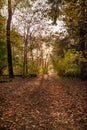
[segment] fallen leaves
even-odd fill
[[[86,101],[87,95],[87,90],[86,83],[84,82],[68,79],[69,80],[64,80],[53,77],[55,76],[50,76],[44,75],[46,76],[36,78],[34,79],[27,79],[16,81],[16,80],[9,83],[1,83],[0,86],[0,127],[1,129],[14,130],[18,129],[31,130],[85,130],[87,127],[87,105]]]

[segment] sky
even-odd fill
[[[45,28],[45,26],[47,26],[47,28],[49,28],[49,30],[51,30],[54,34],[55,32],[59,32],[60,33],[60,32],[63,32],[67,30],[64,28],[64,24],[63,21],[59,20],[57,21],[57,25],[52,25],[52,21],[50,19],[47,19],[48,20],[42,23],[44,24],[44,28]],[[34,5],[33,5],[33,11],[35,9],[37,10],[37,9],[42,9],[43,8],[44,9],[45,8],[45,5],[48,8],[50,7],[45,3],[47,0],[45,0],[43,1],[43,0],[38,0],[36,3],[34,3]],[[18,26],[17,29],[18,27],[21,28],[23,30],[22,27],[24,26],[19,23],[19,21],[18,22],[16,18],[18,18],[19,15],[20,15],[18,10],[17,11],[15,11],[15,15],[13,15],[13,20],[12,21],[13,24],[16,24]],[[7,10],[5,6],[3,11],[4,16],[7,16]],[[33,28],[37,28],[33,26]],[[38,19],[39,15],[37,16]],[[26,17],[29,18],[29,16]],[[46,25],[46,23],[49,25]],[[20,24],[20,27],[19,27],[19,24]],[[45,23],[45,22],[47,22]],[[17,17],[16,16],[17,16]],[[36,25],[35,25],[36,26]]]
[[[64,26],[64,22],[61,20],[57,20],[57,25],[52,25],[52,20],[51,22],[49,19],[49,23],[51,23],[51,25],[49,27],[54,33],[57,32],[61,33],[62,32],[66,31],[65,27]]]

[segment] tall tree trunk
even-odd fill
[[[81,6],[82,6],[81,15],[82,16],[80,22],[79,26],[80,24],[80,42],[82,54],[82,56],[84,60],[82,61],[81,62],[81,70],[80,77],[83,79],[87,80],[87,27],[86,29],[87,25],[87,10],[86,6],[87,6],[85,1],[82,1]]]
[[[26,76],[28,72],[27,63],[27,55],[28,51],[27,53],[28,49],[27,51],[28,47],[28,38],[29,30],[30,28],[28,26],[27,31],[27,35],[25,32],[24,37],[24,57],[23,70],[23,75]]]
[[[87,49],[86,45],[87,47],[87,42],[85,38],[84,37],[86,34],[82,37],[82,34],[81,36],[80,40],[81,38],[80,43],[81,41],[80,45],[81,44],[82,58],[81,64],[80,68],[81,66],[81,71],[80,75],[81,79],[83,79],[87,80],[87,56],[86,51],[87,53]],[[84,39],[83,40],[83,38],[84,38]]]
[[[8,16],[6,30],[7,44],[7,49],[8,61],[8,65],[9,77],[13,78],[14,75],[13,72],[12,57],[12,53],[11,46],[10,34],[10,30],[12,17],[12,13],[11,0],[8,0]]]
[[[27,74],[27,41],[25,41],[24,50],[24,60],[23,71],[23,75],[26,76]]]

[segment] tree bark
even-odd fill
[[[81,5],[82,7],[81,15],[82,17],[80,23],[80,45],[82,53],[83,60],[84,58],[85,60],[86,61],[81,61],[81,71],[80,75],[81,79],[87,80],[87,27],[86,29],[87,25],[87,10],[86,6],[87,6],[85,2],[86,1],[82,1]]]
[[[27,35],[25,32],[24,37],[24,57],[23,70],[23,75],[26,76],[28,72],[27,63],[27,55],[28,43],[28,38],[29,30],[30,28],[28,26],[27,31]]]
[[[27,74],[27,39],[24,44],[24,60],[23,71],[23,75],[26,76]]]
[[[13,71],[12,58],[12,54],[11,45],[10,34],[10,30],[12,17],[12,13],[11,0],[8,0],[8,17],[7,22],[6,31],[7,45],[7,51],[8,61],[8,65],[9,77],[12,78],[14,77]]]
[[[87,50],[86,45],[87,47],[87,43],[86,38],[85,40],[81,40],[81,45],[82,57],[83,61],[82,59],[80,68],[81,70],[80,75],[81,79],[87,80],[87,53],[86,55]],[[82,37],[81,39],[83,39]],[[86,35],[86,34],[85,33],[85,35]]]

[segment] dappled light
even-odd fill
[[[66,0],[5,0],[1,0],[0,3],[0,130],[86,130],[87,128],[87,78],[87,2],[82,0],[77,1],[73,0],[72,1]]]

